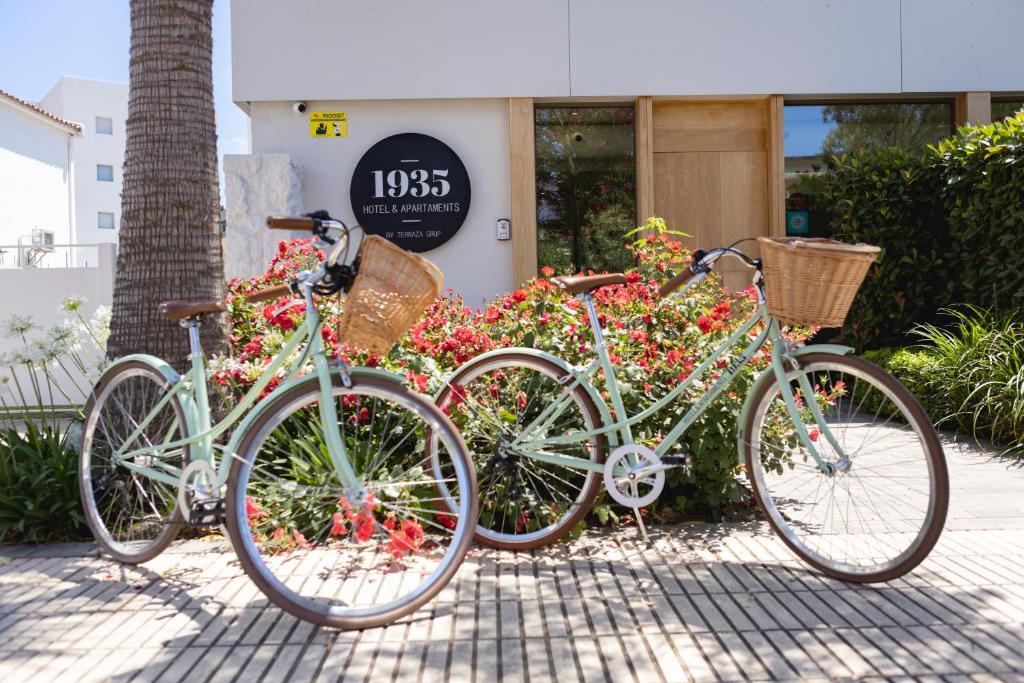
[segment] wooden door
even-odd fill
[[[665,219],[670,226],[691,235],[684,242],[691,248],[710,248],[728,245],[744,237],[767,236],[770,232],[769,221],[770,122],[770,98],[755,101],[723,102],[653,102],[653,181],[655,213]],[[732,259],[724,259],[718,269],[729,289],[738,290],[751,284],[751,271]],[[746,253],[757,255],[756,242],[747,242],[740,246]]]

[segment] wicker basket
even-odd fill
[[[862,244],[852,245],[821,238],[772,238],[760,237],[768,311],[772,316],[788,323],[812,325],[823,327],[838,327],[842,325],[852,302],[868,270],[880,251],[879,247]]]
[[[365,237],[360,247],[358,273],[348,294],[338,332],[340,341],[369,353],[379,355],[385,354],[417,320],[423,312],[440,294],[443,280],[440,270],[427,259],[404,250],[381,237],[371,235]]]

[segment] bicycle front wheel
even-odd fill
[[[360,484],[346,487],[337,474],[323,434],[320,385],[315,377],[278,396],[245,433],[230,469],[227,499],[227,530],[245,571],[273,602],[300,618],[322,625],[357,630],[389,623],[412,612],[436,595],[457,571],[472,540],[477,511],[473,470],[462,440],[450,422],[430,402],[397,383],[373,377],[354,377],[352,387],[343,387],[336,378],[328,414],[336,416],[347,456]],[[439,446],[429,457],[425,444],[429,438]],[[437,491],[440,484],[449,492],[443,499]]]
[[[806,430],[827,467],[824,472],[797,436],[776,380],[765,383],[751,399],[753,407],[745,424],[745,455],[747,471],[755,495],[775,532],[803,560],[832,577],[851,582],[889,581],[917,567],[935,545],[943,527],[948,504],[948,476],[943,452],[936,432],[921,405],[908,390],[879,367],[860,358],[826,353],[809,353],[799,358],[800,368],[787,373]],[[839,450],[818,426],[808,403],[815,400]],[[814,396],[804,395],[797,380],[802,373],[814,391]]]

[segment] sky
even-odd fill
[[[0,0],[0,88],[18,97],[34,102],[42,98],[60,76],[73,76],[128,84],[130,23],[129,0]],[[248,153],[248,117],[231,101],[230,30],[230,0],[213,0],[213,80],[219,154]]]

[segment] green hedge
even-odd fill
[[[866,279],[841,335],[859,349],[905,344],[914,324],[939,322],[938,309],[953,304],[967,304],[1005,314],[1024,306],[1024,271],[1017,266],[1024,254],[1024,112],[996,124],[961,128],[958,134],[921,154],[890,148],[831,158],[823,194],[833,213],[832,232],[838,239],[876,244],[884,248],[879,260]]]

